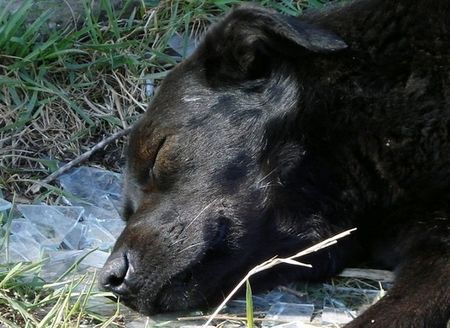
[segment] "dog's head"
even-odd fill
[[[281,255],[309,241],[308,232],[314,227],[301,227],[289,214],[300,207],[298,193],[308,189],[308,176],[298,177],[298,170],[310,171],[314,164],[297,127],[302,87],[296,62],[316,53],[326,54],[345,48],[345,43],[333,34],[295,19],[261,8],[243,7],[234,11],[208,32],[200,46],[192,56],[173,69],[163,82],[148,110],[135,126],[129,140],[127,169],[125,177],[125,219],[127,223],[100,277],[101,284],[115,293],[127,304],[143,313],[170,311],[214,303],[254,265],[274,255]]]

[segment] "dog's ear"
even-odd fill
[[[268,65],[285,57],[295,58],[306,51],[320,53],[334,52],[346,48],[346,43],[335,34],[305,22],[297,18],[282,15],[272,10],[254,6],[247,5],[234,10],[221,22],[210,30],[205,37],[202,55],[205,59],[207,74],[234,80],[241,80],[258,78],[268,72]]]

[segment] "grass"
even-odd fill
[[[253,302],[252,291],[250,283],[250,282],[247,278],[246,283],[246,317],[247,327],[249,328],[253,328],[254,326],[254,313]]]
[[[45,41],[39,41],[39,30],[51,16],[46,11],[25,31],[22,27],[32,2],[30,1],[12,15],[7,17],[5,8],[0,15],[4,27],[0,32],[0,44],[3,50],[0,56],[0,83],[2,87],[0,95],[0,115],[3,119],[0,125],[0,138],[3,143],[1,161],[2,171],[1,186],[8,194],[21,193],[30,183],[27,179],[35,179],[49,173],[54,167],[54,160],[66,161],[88,149],[105,135],[132,124],[145,109],[148,98],[143,87],[144,82],[151,78],[158,79],[180,60],[166,54],[168,40],[176,31],[183,32],[188,26],[193,33],[199,33],[206,22],[206,12],[197,10],[200,2],[189,2],[189,6],[167,6],[167,1],[147,10],[138,19],[137,14],[125,19],[118,19],[107,1],[102,2],[108,14],[107,22],[101,22],[88,14],[85,26],[78,31],[55,32]],[[100,164],[117,169],[116,159],[120,157],[121,144],[115,144],[115,158],[102,160]]]
[[[107,327],[120,326],[122,322],[119,312],[119,304],[116,305],[117,309],[113,316],[103,316],[90,309],[90,304],[95,298],[100,298],[106,303],[105,297],[112,294],[94,291],[97,276],[86,273],[80,277],[65,279],[48,284],[37,276],[43,262],[36,263],[20,263],[13,265],[0,265],[0,322],[10,327],[78,327],[82,324],[99,327]]]
[[[90,148],[104,136],[131,125],[144,110],[150,97],[146,93],[146,84],[159,82],[172,67],[183,58],[175,56],[167,45],[171,37],[178,32],[186,45],[190,38],[195,39],[202,35],[208,25],[242,1],[234,0],[177,0],[143,1],[148,5],[124,18],[114,11],[109,2],[102,0],[101,4],[106,13],[106,20],[100,22],[86,6],[86,21],[78,31],[68,29],[51,33],[46,40],[41,38],[41,31],[52,17],[52,11],[43,11],[30,26],[24,26],[33,1],[27,0],[21,8],[12,14],[8,14],[7,8],[0,9],[0,46],[2,50],[0,57],[0,156],[0,187],[9,199],[15,192],[33,202],[35,196],[23,192],[32,184],[29,180],[41,178],[54,170],[57,161],[68,161]],[[319,7],[322,1],[314,0],[283,1],[264,0],[260,3],[291,15],[300,14],[306,6]],[[122,164],[122,140],[107,149],[108,155],[99,154],[91,159],[93,163],[118,170]]]
[[[64,194],[58,186],[48,185],[41,194],[36,195],[26,192],[33,183],[54,171],[60,162],[69,161],[89,149],[104,137],[129,126],[144,112],[151,95],[148,91],[149,84],[156,86],[172,67],[184,57],[175,55],[168,43],[174,35],[179,35],[186,46],[190,40],[199,38],[210,24],[241,1],[231,0],[142,0],[143,6],[126,16],[112,9],[110,1],[100,1],[107,18],[99,20],[86,5],[85,22],[78,30],[68,29],[56,31],[43,38],[42,31],[52,18],[51,9],[38,14],[35,20],[27,25],[27,18],[34,2],[28,0],[12,15],[7,8],[0,8],[0,141],[0,197],[20,203],[57,203]],[[95,276],[85,275],[75,278],[63,278],[53,284],[37,278],[42,262],[0,265],[0,321],[11,327],[77,327],[82,324],[103,327],[122,324],[118,309],[113,317],[103,317],[90,310],[88,301],[108,295],[93,290]],[[123,164],[123,140],[119,140],[90,159],[89,165],[96,165],[118,171]],[[299,15],[307,6],[318,7],[325,1],[311,0],[262,0],[258,2],[288,15]],[[3,227],[0,244],[4,250],[8,243],[8,222],[12,219],[1,214],[0,222]],[[249,304],[247,313],[249,327],[253,319],[252,308]]]

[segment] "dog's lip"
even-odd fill
[[[174,275],[161,286],[154,295],[154,297],[149,298],[148,295],[142,294],[140,292],[146,284],[145,281],[141,281],[141,283],[134,286],[132,294],[124,295],[114,295],[115,299],[116,297],[128,307],[145,315],[153,315],[158,313],[173,312],[179,310],[171,308],[172,303],[164,302],[164,295],[174,295],[173,288],[178,285],[182,289],[186,289],[192,283],[193,279],[188,277],[191,275],[192,266],[193,268],[197,265],[190,265]],[[132,277],[125,277],[133,280],[137,278],[130,275]],[[187,282],[185,278],[189,278]]]
[[[216,289],[203,290],[204,293],[199,293],[199,289],[195,287],[197,283],[201,283],[202,279],[196,275],[196,273],[201,275],[203,272],[207,272],[209,269],[207,262],[198,262],[188,266],[168,280],[158,291],[155,298],[150,305],[153,310],[159,313],[166,312],[173,312],[185,310],[192,308],[210,306],[208,302],[213,293],[219,295]],[[190,302],[184,306],[181,304],[176,304],[173,302],[168,302],[165,296],[170,295],[179,294],[183,291],[191,291],[197,295],[193,295],[186,301]],[[234,266],[225,266],[217,273],[221,278],[225,283],[225,278],[230,276],[234,271]],[[227,286],[223,285],[218,287],[226,290],[233,287],[235,283],[227,283]]]
[[[217,292],[216,289],[207,289],[203,295],[195,285],[202,283],[202,273],[210,271],[209,260],[213,259],[217,260],[217,256],[207,252],[200,255],[198,260],[192,260],[192,263],[183,268],[178,272],[173,274],[159,287],[145,286],[147,282],[143,278],[139,284],[133,284],[139,289],[134,288],[132,295],[127,295],[127,297],[121,297],[121,299],[127,306],[147,315],[158,313],[163,313],[181,311],[194,307],[200,307],[207,306],[208,301],[212,294]],[[234,265],[224,265],[222,269],[217,273],[222,280],[234,272]],[[129,270],[133,270],[134,275],[130,275],[130,279],[137,279],[135,273],[141,271],[132,257],[130,261],[131,265],[135,265]],[[153,288],[152,296],[139,293],[144,287]],[[226,255],[231,261],[236,254],[230,248],[230,252]],[[181,296],[193,293],[189,300]],[[213,264],[218,266],[218,263]]]
[[[165,283],[161,287],[158,291],[155,298],[151,304],[151,307],[158,312],[172,312],[177,310],[171,310],[170,306],[174,304],[169,304],[163,300],[165,300],[165,295],[170,295],[174,293],[173,290],[178,287],[187,291],[194,280],[192,275],[192,271],[195,265],[190,265],[181,271],[173,276]]]

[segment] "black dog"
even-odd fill
[[[322,279],[336,274],[346,266],[360,259],[371,259],[380,266],[397,269],[396,283],[384,298],[346,327],[445,327],[450,314],[450,0],[362,0],[293,19],[259,7],[240,7],[211,29],[196,52],[168,75],[143,118],[137,123],[130,138],[126,182],[126,228],[118,240],[100,278],[101,284],[121,297],[127,304],[143,313],[170,311],[213,304],[221,299],[252,266],[276,255],[285,257],[348,228],[357,227],[358,232],[334,246],[302,260],[313,265],[313,269],[285,266],[256,276],[251,284],[264,287],[296,279]]]

